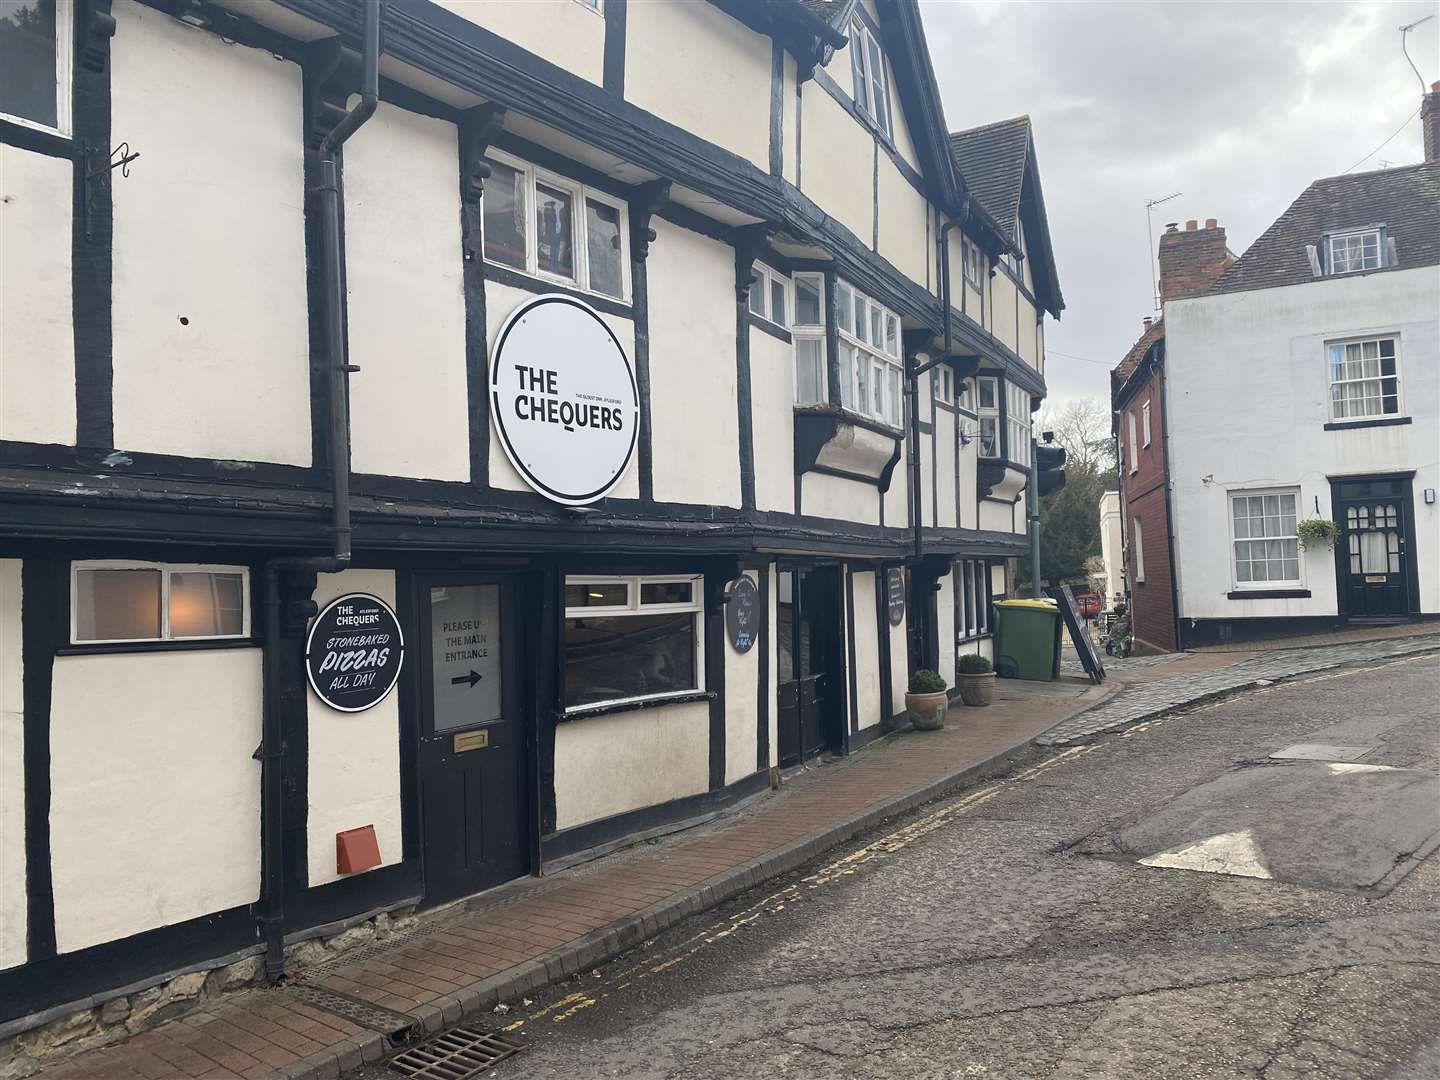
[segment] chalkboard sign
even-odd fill
[[[753,647],[758,636],[761,619],[758,592],[753,580],[747,575],[743,575],[731,584],[725,607],[725,621],[728,638],[732,647],[739,653],[746,653]]]
[[[895,568],[887,571],[886,579],[887,593],[888,617],[890,625],[897,627],[903,622],[905,616],[906,598],[906,584],[905,573],[903,569]]]
[[[306,660],[307,677],[316,694],[331,708],[347,712],[364,711],[380,703],[394,688],[402,666],[404,650],[403,636],[395,614],[382,600],[369,594],[353,593],[336,598],[318,614],[312,625],[307,639]]]
[[[1076,604],[1072,591],[1067,584],[1048,591],[1050,596],[1055,599],[1083,667],[1094,683],[1101,683],[1105,677],[1104,668]]]

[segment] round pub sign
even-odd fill
[[[315,618],[307,638],[306,661],[307,677],[316,694],[331,708],[348,712],[364,711],[380,703],[394,688],[402,666],[404,650],[403,636],[395,613],[378,597],[362,593],[351,593],[333,600]]]
[[[545,294],[524,302],[509,316],[497,336],[491,364],[491,418],[507,457],[528,484],[551,500],[569,506],[596,502],[610,491],[626,472],[636,445],[638,422],[638,393],[629,358],[606,322],[592,307],[567,295]]]

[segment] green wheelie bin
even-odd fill
[[[997,617],[997,635],[995,645],[995,670],[1000,677],[1037,681],[1053,681],[1059,677],[1061,642],[1061,615],[1054,601],[1035,599],[1010,599],[995,603]]]

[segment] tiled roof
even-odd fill
[[[1014,235],[1019,213],[1025,168],[1030,140],[1030,121],[1027,115],[949,134],[954,159],[970,191],[1010,235]]]
[[[1314,280],[1305,246],[1320,244],[1323,232],[1383,224],[1395,241],[1397,260],[1394,270],[1440,264],[1440,162],[1427,162],[1419,165],[1331,177],[1314,181],[1218,280],[1215,292],[1234,292],[1298,284]]]
[[[1149,328],[1145,330],[1112,371],[1111,375],[1112,397],[1112,404],[1119,404],[1115,400],[1116,393],[1123,387],[1125,382],[1134,371],[1153,343],[1164,336],[1163,319],[1157,319]]]

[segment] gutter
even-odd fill
[[[348,364],[345,335],[337,155],[345,143],[375,112],[378,102],[381,0],[365,0],[361,98],[322,140],[318,150],[319,183],[310,191],[315,195],[320,220],[324,315],[326,340],[324,364],[327,372],[327,418],[332,478],[332,555],[307,557],[285,556],[268,559],[264,568],[263,709],[261,759],[261,895],[259,919],[265,942],[266,978],[272,985],[284,977],[284,859],[283,786],[284,727],[282,692],[281,573],[336,573],[351,564],[350,451],[348,376],[359,369]]]

